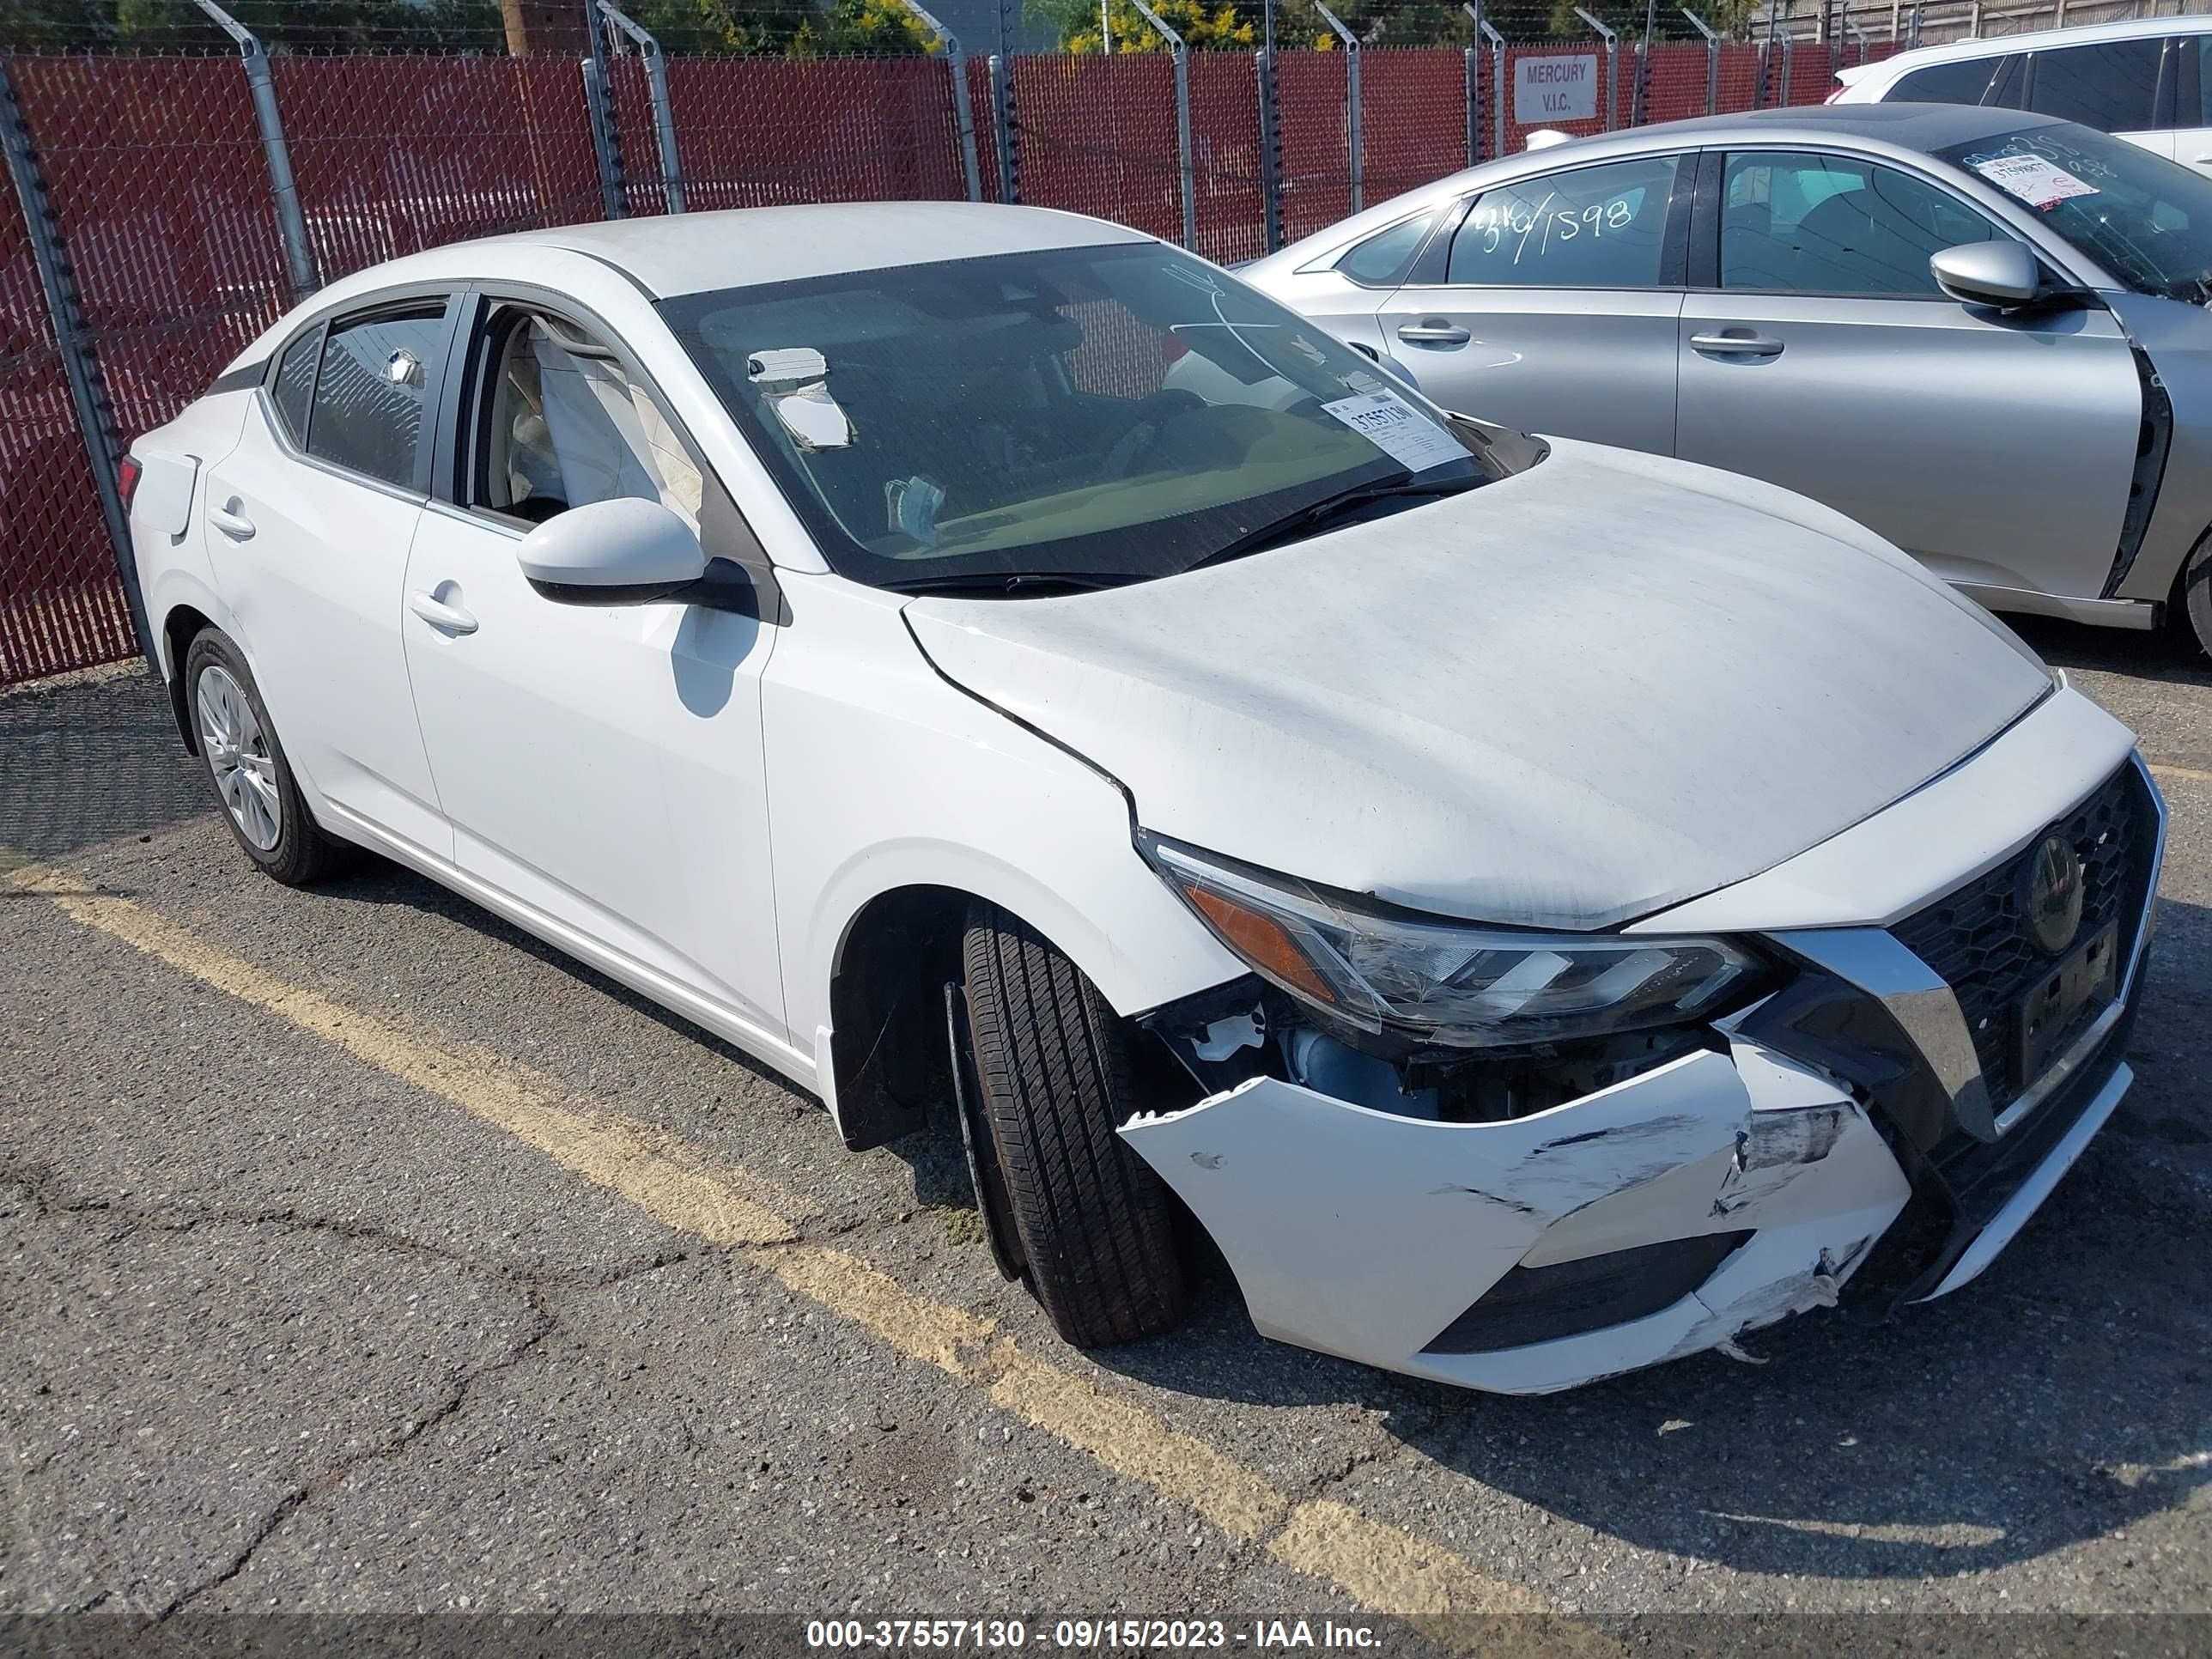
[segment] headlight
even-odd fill
[[[1458,925],[1360,908],[1312,888],[1240,869],[1141,831],[1139,848],[1220,939],[1271,982],[1362,1030],[1395,1029],[1419,1040],[1471,1048],[1554,1042],[1685,1023],[1717,1007],[1762,970],[1757,957],[1721,939],[1547,933]]]

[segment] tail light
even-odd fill
[[[1838,82],[1823,101],[1825,105],[1833,105],[1840,100],[1847,88],[1844,83]]]
[[[118,462],[117,472],[117,486],[123,509],[126,516],[130,514],[137,489],[143,472],[143,464],[134,455],[125,454]]]

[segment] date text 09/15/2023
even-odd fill
[[[1199,1618],[1165,1619],[1110,1617],[1056,1620],[1049,1628],[1018,1619],[845,1619],[809,1620],[805,1627],[805,1645],[814,1650],[1019,1650],[1031,1644],[1059,1650],[1221,1650],[1289,1651],[1302,1649],[1370,1650],[1381,1646],[1377,1633],[1369,1626],[1324,1620],[1255,1619],[1245,1622]]]

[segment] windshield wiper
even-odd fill
[[[876,584],[885,591],[915,595],[932,595],[1042,593],[1048,591],[1085,592],[1120,586],[1139,579],[1131,574],[1115,572],[969,572],[913,578]]]
[[[1183,567],[1185,572],[1235,559],[1310,532],[1329,519],[1374,501],[1398,496],[1456,495],[1488,481],[1484,476],[1424,482],[1407,477],[1388,483],[1355,486],[1325,497],[1279,519],[1258,526]]]

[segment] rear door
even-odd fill
[[[451,296],[441,293],[392,299],[313,325],[288,343],[233,452],[209,470],[204,483],[209,553],[254,674],[293,763],[330,805],[442,860],[452,852],[413,707],[400,632],[402,587],[409,551],[427,495],[431,428],[452,320]]]
[[[1819,499],[1880,532],[1956,582],[2079,597],[2099,596],[2115,556],[2130,489],[2141,414],[2141,385],[2123,331],[2105,309],[2043,309],[2014,317],[1960,304],[1937,289],[1927,262],[1941,248],[2008,234],[1948,184],[1859,156],[1810,151],[1743,151],[1707,157],[1692,247],[1693,288],[1681,311],[1679,453],[1681,458],[1749,474]]]
[[[1688,199],[1675,188],[1694,166],[1694,153],[1647,156],[1568,167],[1486,191],[1470,200],[1458,228],[1432,245],[1413,278],[1393,295],[1378,318],[1388,348],[1429,396],[1447,407],[1529,431],[1577,437],[1663,454],[1672,452],[1675,415],[1675,326],[1682,302],[1681,252],[1686,232]]]

